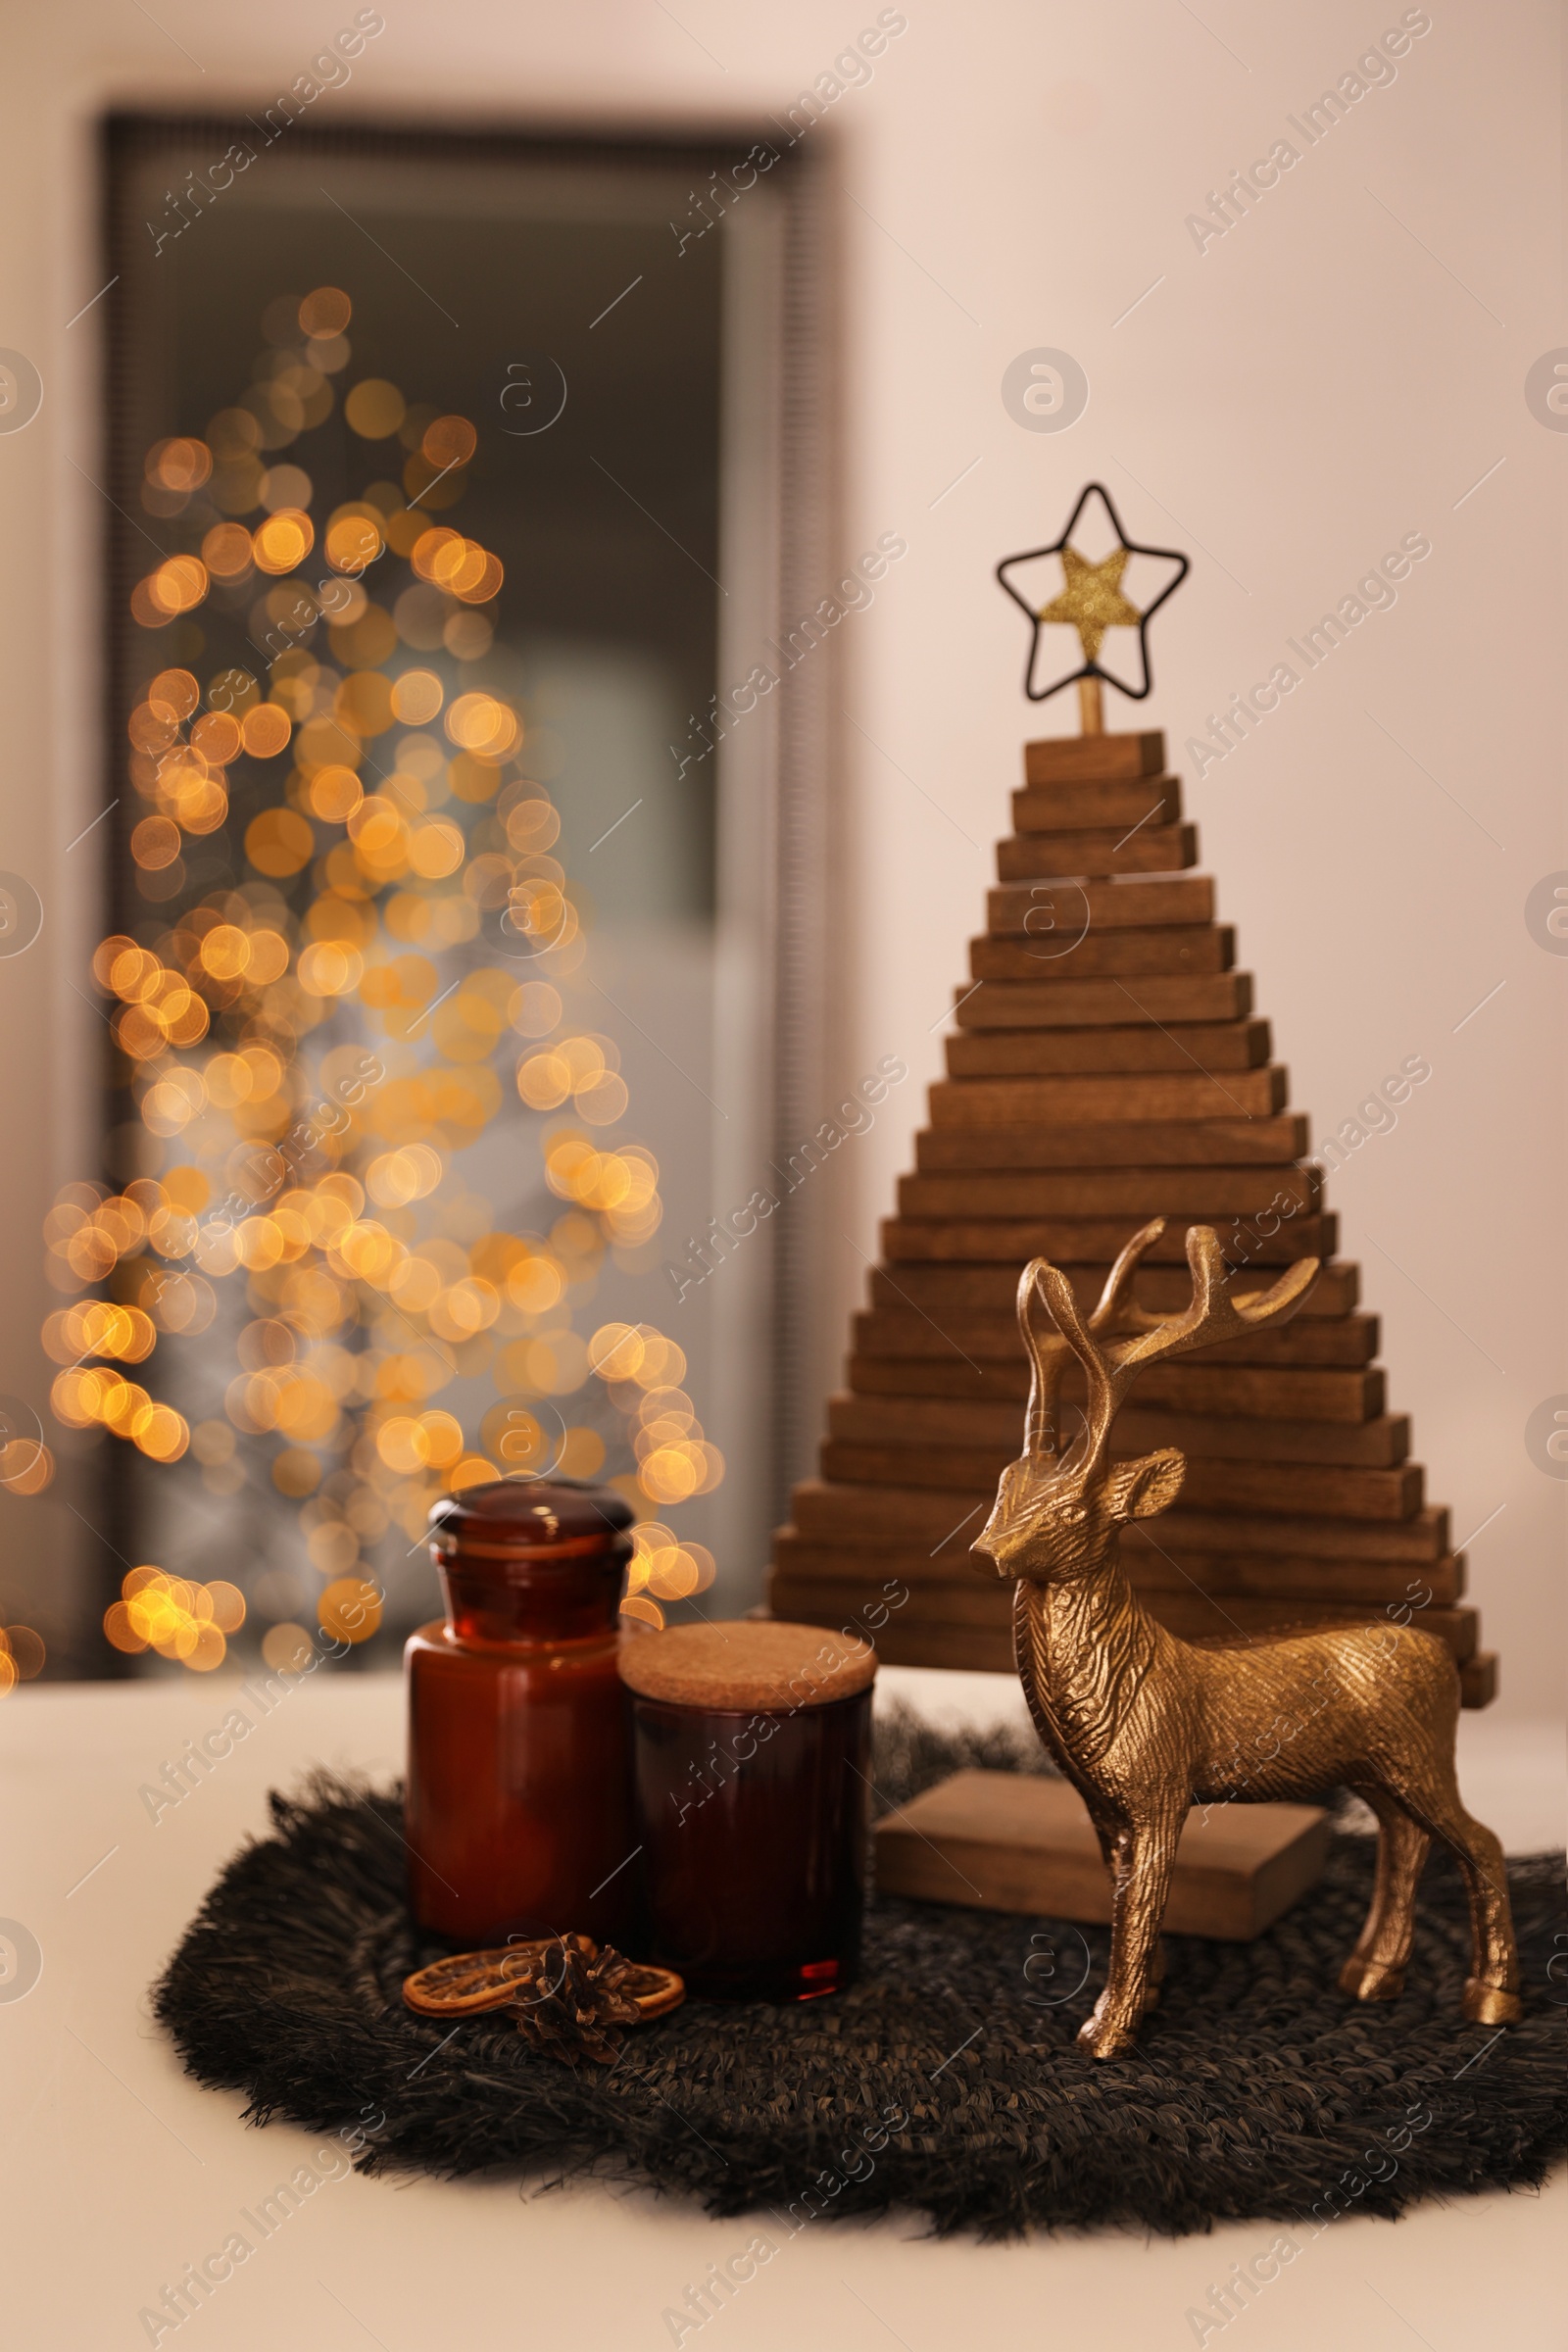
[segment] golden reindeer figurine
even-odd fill
[[[994,1510],[974,1549],[1015,1582],[1015,1659],[1038,1734],[1087,1803],[1114,1887],[1108,1984],[1078,2038],[1100,2059],[1127,2053],[1154,1997],[1151,1977],[1178,1841],[1191,1802],[1308,1798],[1345,1784],[1364,1799],[1380,1825],[1375,1890],[1366,1924],[1339,1978],[1342,1991],[1365,2000],[1397,1996],[1412,1944],[1416,1886],[1434,1835],[1453,1849],[1468,1888],[1474,1955],[1462,2001],[1467,2021],[1496,2027],[1521,2017],[1515,1948],[1499,1840],[1462,1807],[1453,1764],[1459,1690],[1451,1654],[1435,1636],[1389,1622],[1269,1638],[1252,1645],[1196,1646],[1174,1637],[1143,1612],[1117,1557],[1122,1524],[1160,1513],[1177,1498],[1187,1464],[1176,1447],[1114,1464],[1106,1458],[1113,1418],[1141,1367],[1278,1321],[1316,1280],[1317,1261],[1298,1261],[1264,1294],[1232,1299],[1215,1232],[1193,1226],[1186,1236],[1194,1298],[1179,1318],[1156,1319],[1129,1299],[1138,1261],[1163,1231],[1164,1219],[1148,1224],[1123,1250],[1087,1323],[1062,1271],[1037,1258],[1020,1278],[1017,1312],[1033,1370],[1023,1456],[1004,1471]],[[1082,1364],[1087,1387],[1086,1427],[1069,1451],[1058,1441],[1057,1402],[1069,1352]],[[1049,1308],[1055,1334],[1034,1328],[1035,1301]]]

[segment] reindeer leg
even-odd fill
[[[1185,1793],[1144,1819],[1129,1825],[1118,1835],[1109,1969],[1106,1987],[1077,2038],[1099,2060],[1123,2055],[1133,2048],[1140,2021],[1150,2003],[1151,1975],[1187,1803]]]
[[[1494,1833],[1469,1816],[1460,1799],[1452,1760],[1444,1757],[1433,1768],[1411,1772],[1394,1793],[1426,1832],[1442,1838],[1453,1851],[1465,1882],[1472,1923],[1473,1972],[1463,1987],[1462,2014],[1472,2024],[1497,2026],[1518,2022],[1524,2013],[1518,1994],[1519,1974],[1502,1849]]]
[[[1118,1872],[1118,1834],[1115,1825],[1091,1814],[1103,1863],[1114,1894]],[[1149,1981],[1144,2002],[1146,2012],[1158,2004],[1166,1963],[1163,1942],[1156,1936],[1149,1970]]]
[[[1339,1977],[1339,1989],[1348,1996],[1364,2000],[1396,1998],[1401,1990],[1413,1936],[1416,1889],[1430,1845],[1430,1836],[1380,1784],[1351,1783],[1352,1790],[1373,1810],[1379,1825],[1375,1886],[1366,1923]]]

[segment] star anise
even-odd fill
[[[507,2006],[529,2042],[573,2067],[585,2056],[604,2066],[613,2063],[622,2042],[620,2028],[637,2022],[642,2013],[631,1987],[636,1978],[656,1972],[640,1971],[610,1946],[599,1950],[584,1936],[569,1935],[544,1942],[531,1950]]]

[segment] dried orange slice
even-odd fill
[[[405,2003],[418,2014],[439,2017],[460,2017],[504,2007],[519,1989],[519,1982],[532,1974],[540,1955],[555,1938],[541,1938],[451,1956],[412,1974],[402,1984]],[[586,1946],[585,1957],[595,1958],[598,1949],[585,1939],[575,1939]]]
[[[615,1953],[613,1967],[603,1972],[613,1991],[635,2002],[640,2022],[646,2022],[671,2011],[684,2001],[686,1988],[683,1979],[674,1971],[657,1966],[626,1961]]]

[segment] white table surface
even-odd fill
[[[217,1678],[116,1687],[30,1688],[0,1704],[6,1863],[0,1913],[26,1925],[42,1948],[43,1972],[25,1998],[0,2001],[0,2208],[7,2226],[0,2342],[24,2352],[107,2352],[150,2341],[139,2314],[318,2144],[290,2127],[241,2128],[238,2097],[199,2089],[150,2019],[147,1992],[204,1891],[244,1833],[264,1830],[266,1793],[316,1761],[389,1778],[401,1768],[402,1690],[391,1675],[306,1681],[197,1790],[154,1825],[137,1790],[227,1705]],[[681,2201],[586,2182],[563,2190],[347,2178],[327,2181],[179,2328],[158,2339],[186,2351],[444,2352],[464,2345],[629,2352],[672,2343],[664,2312],[761,2224],[708,2220]],[[1118,2232],[993,2246],[924,2237],[918,2217],[817,2225],[803,2230],[685,2345],[719,2352],[1042,2347],[1042,2352],[1173,2352],[1198,2340],[1186,2312],[1277,2234],[1261,2222],[1169,2243]],[[1543,2352],[1568,2338],[1562,2256],[1568,2202],[1561,2176],[1541,2195],[1494,2193],[1421,2207],[1396,2225],[1348,2215],[1317,2237],[1211,2345],[1251,2352],[1475,2352],[1480,2345]],[[1460,1772],[1468,1802],[1515,1849],[1561,1840],[1562,1744],[1550,1726],[1510,1726],[1482,1715],[1463,1719]],[[927,1707],[1012,1714],[1022,1703],[1004,1679],[885,1670],[881,1688]]]

